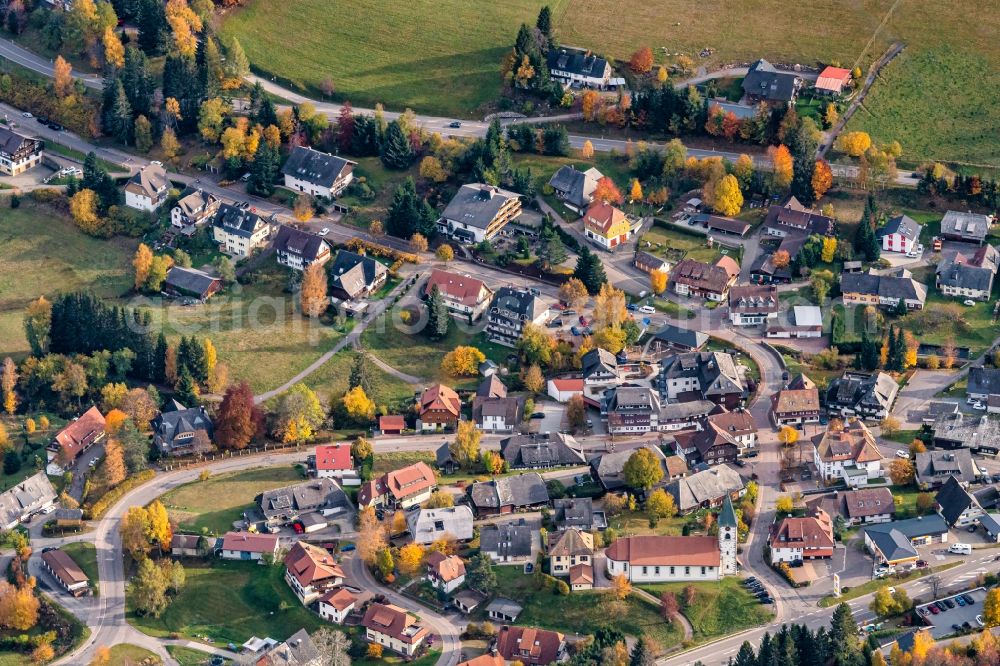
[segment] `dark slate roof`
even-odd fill
[[[795,97],[797,74],[779,71],[766,60],[760,59],[751,65],[741,87],[747,94],[760,96],[769,100],[780,101],[790,101]]]
[[[871,273],[841,273],[841,291],[847,293],[858,293],[896,299],[900,299],[924,303],[926,296],[926,286],[913,280],[907,271],[903,271],[900,275],[882,275]]]
[[[976,466],[973,460],[971,450],[966,448],[946,450],[931,450],[916,454],[915,466],[917,480],[921,483],[935,483],[943,478],[947,474],[961,482],[970,483],[975,481],[978,475]]]
[[[968,375],[967,393],[974,394],[1000,394],[1000,369],[996,368],[976,367],[970,367]]]
[[[618,365],[616,356],[610,352],[602,348],[597,348],[585,353],[581,359],[582,376],[585,379],[597,373],[605,373],[616,374]]]
[[[938,285],[989,292],[992,287],[992,281],[996,273],[996,262],[980,266],[967,261],[965,257],[960,254],[952,258],[943,260],[938,266],[936,273]],[[981,249],[996,256],[996,249],[991,246],[987,246]]]
[[[282,169],[283,174],[324,187],[330,187],[346,170],[349,174],[357,163],[316,150],[310,147],[296,146],[289,157]]]
[[[573,528],[578,528],[586,530],[592,529],[593,523],[593,500],[588,497],[583,498],[565,498],[553,500],[554,519],[558,527]]]
[[[0,153],[11,155],[15,154],[21,147],[24,143],[33,140],[19,134],[11,130],[5,126],[0,125]]]
[[[533,434],[512,436],[501,441],[502,456],[511,468],[526,467],[530,468],[569,465],[584,465],[586,461],[578,443],[572,436],[559,433],[552,434]]]
[[[221,204],[213,221],[213,226],[224,228],[227,233],[249,238],[265,224],[257,214],[230,204]]]
[[[843,273],[840,279],[841,287],[841,291],[848,293],[877,294],[879,290],[880,275],[868,273]]]
[[[534,321],[547,309],[543,302],[528,290],[509,287],[502,287],[496,291],[490,305],[491,312],[505,310],[512,313],[520,320],[526,322]]]
[[[933,514],[925,516],[887,523],[872,524],[864,528],[869,535],[876,533],[887,533],[896,530],[909,539],[932,535],[947,533],[948,527],[941,515]]]
[[[887,235],[897,234],[897,233],[910,240],[917,240],[923,227],[907,215],[899,215],[888,220],[886,224],[877,230],[876,235],[880,238]]]
[[[707,343],[709,336],[703,332],[680,327],[672,324],[666,324],[654,335],[655,339],[671,344],[680,345],[692,349],[698,349]]]
[[[532,534],[533,529],[523,522],[517,524],[505,523],[498,525],[483,525],[480,530],[480,551],[487,553],[494,553],[500,556],[515,557],[527,557],[531,555]]]
[[[211,437],[213,425],[204,407],[186,408],[175,402],[172,409],[163,412],[155,418],[151,424],[154,432],[154,443],[162,449],[170,450],[174,448],[176,440],[179,436],[200,431],[205,431]]]
[[[167,273],[165,284],[177,290],[195,294],[204,297],[215,284],[220,282],[219,278],[214,277],[200,270],[178,266],[173,266]]]
[[[373,258],[346,250],[340,250],[329,270],[330,274],[335,277],[344,274],[359,265],[361,265],[363,272],[363,278],[366,285],[372,285],[376,279],[388,271],[386,266]]]
[[[590,52],[578,49],[562,48],[549,50],[547,58],[548,68],[571,73],[579,76],[602,77],[608,64],[606,59],[595,55]]]
[[[305,260],[310,262],[316,259],[326,244],[325,240],[314,234],[306,232],[287,226],[282,226],[279,231],[274,244],[275,250],[300,256]]]
[[[953,525],[965,510],[977,502],[962,486],[954,476],[950,476],[934,498],[939,507],[939,512],[949,525]]]
[[[476,389],[476,397],[497,398],[506,398],[508,391],[506,385],[501,381],[497,375],[493,374],[483,380]]]
[[[952,211],[947,211],[942,219],[940,228],[943,235],[947,236],[954,236],[981,241],[985,238],[989,231],[990,225],[989,218],[985,215],[968,212]]]
[[[520,197],[517,193],[501,189],[497,187],[483,184],[467,184],[462,186],[442,213],[442,218],[464,224],[474,228],[486,229],[509,199]]]
[[[435,463],[438,468],[442,468],[449,464],[456,464],[456,463],[450,451],[449,443],[446,441],[436,449],[436,461]]]
[[[290,486],[266,491],[256,497],[255,501],[267,519],[291,513],[322,509],[331,509],[344,510],[350,507],[346,494],[332,479],[324,478],[311,480]]]
[[[554,173],[549,182],[554,189],[565,194],[565,200],[579,207],[587,205],[599,179],[603,177],[602,173],[595,168],[591,168],[586,171],[578,171],[574,165],[564,165]]]
[[[888,523],[876,524],[865,528],[866,533],[886,558],[891,561],[919,556],[905,532],[892,527],[897,521]],[[874,529],[881,526],[887,529]]]
[[[547,488],[543,479],[538,473],[527,473],[516,476],[503,477],[491,481],[475,483],[471,489],[471,498],[474,505],[481,509],[497,509],[505,506],[524,507],[548,503],[549,498]]]

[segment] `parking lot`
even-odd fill
[[[917,613],[931,629],[931,635],[937,640],[962,631],[977,630],[981,627],[976,618],[983,614],[983,601],[986,596],[986,589],[981,587],[967,592],[942,598],[933,602],[921,605],[916,608]],[[936,606],[937,614],[932,611],[932,606]],[[973,603],[967,603],[966,599],[971,599]]]

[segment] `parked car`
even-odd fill
[[[643,314],[655,314],[656,312],[655,308],[648,305],[646,305],[639,308],[639,312]]]
[[[449,124],[450,129],[451,128],[460,128],[463,124],[459,121],[454,121]]]
[[[629,311],[635,311],[639,308],[634,303],[631,303],[627,304],[626,309]]]
[[[26,118],[31,118],[33,117],[32,113],[28,112],[24,112],[23,111],[22,116]]]
[[[938,601],[934,604],[941,612],[946,612],[948,609],[947,605],[942,601]]]
[[[966,603],[962,596],[957,596],[953,599],[958,605],[958,606],[962,607],[966,606]]]
[[[576,311],[572,309],[566,309],[561,312],[561,315],[566,316],[571,316],[576,314]]]
[[[950,609],[955,608],[955,601],[951,599],[946,599],[944,600],[943,600],[946,606]]]
[[[976,619],[977,624],[981,627],[985,627],[985,623],[982,615],[977,615],[975,619]]]
[[[967,299],[963,301],[963,305],[970,307],[972,307],[976,305],[975,301],[971,299]]]
[[[530,418],[533,419],[544,419],[544,415],[545,416],[543,412],[536,412],[532,414]]]
[[[48,125],[49,128],[55,131],[60,132],[64,131],[65,128],[60,124],[56,122],[49,122]]]
[[[581,335],[581,331],[576,325],[572,326],[570,330],[572,335],[575,336],[579,336]]]
[[[319,234],[322,238],[329,234],[330,230],[328,227],[323,227]]]
[[[973,402],[972,407],[974,410],[981,411],[985,411],[987,410],[987,406],[983,403],[980,401],[975,401],[977,402]]]
[[[934,606],[933,604],[928,607],[930,611],[933,615],[936,615],[940,613],[940,609],[935,605]]]
[[[909,459],[910,456],[908,451],[903,449],[898,449],[895,453],[895,457],[903,459]]]
[[[917,568],[925,568],[929,566],[927,562],[924,560],[917,560],[916,565]]]
[[[974,605],[975,601],[975,600],[971,595],[967,594],[962,594],[961,596],[965,601],[967,605]]]
[[[346,543],[341,546],[340,551],[341,552],[347,552],[354,551],[355,549],[355,544],[351,543]]]

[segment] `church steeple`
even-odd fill
[[[728,492],[724,500],[718,519],[718,536],[719,540],[721,572],[723,576],[737,574],[738,521]]]
[[[719,515],[718,522],[719,527],[729,527],[736,529],[738,525],[737,520],[730,496],[727,492],[725,497],[722,510]]]

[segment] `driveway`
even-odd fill
[[[548,402],[542,402],[535,405],[535,412],[541,412],[545,415],[543,419],[533,419],[530,421],[531,425],[531,431],[539,433],[559,433],[563,428],[563,421],[566,409],[566,405],[560,403]]]
[[[905,386],[899,391],[893,410],[893,415],[900,420],[902,429],[919,429],[922,425],[922,420],[930,401],[934,400],[936,395],[956,381],[961,373],[957,368],[950,370],[916,370]]]

